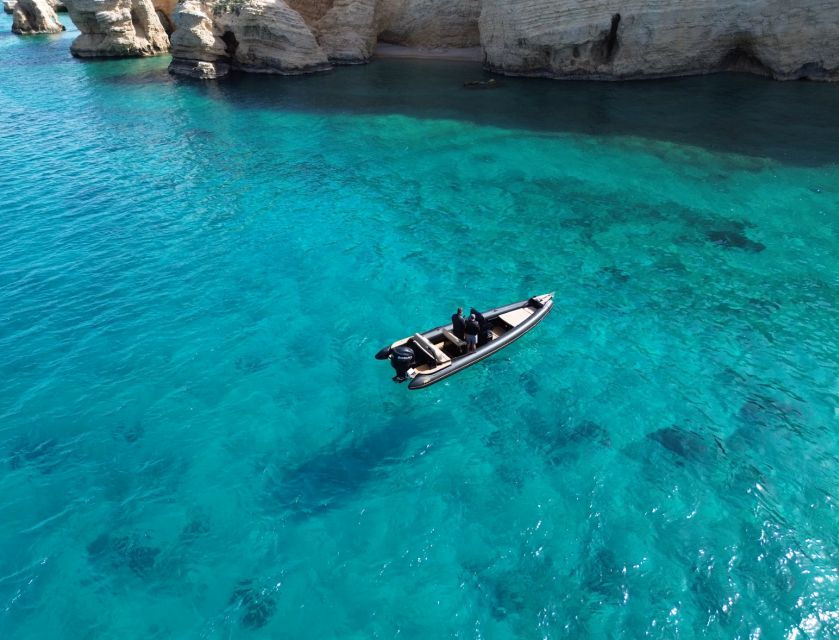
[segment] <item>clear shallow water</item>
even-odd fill
[[[243,77],[212,85],[178,81],[165,74],[166,59],[79,63],[67,55],[74,35],[17,39],[0,17],[0,195],[0,637],[11,638],[467,637],[472,638],[827,638],[839,633],[839,518],[834,498],[839,477],[839,164],[839,87],[803,83],[779,84],[746,77],[715,77],[640,84],[575,84],[509,80],[497,91],[463,91],[459,85],[482,74],[466,64],[390,61],[308,78]],[[392,338],[441,322],[457,304],[486,307],[551,289],[559,293],[555,311],[536,331],[489,361],[424,392],[407,393],[371,355]]]

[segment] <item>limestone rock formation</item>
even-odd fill
[[[246,70],[297,73],[323,69],[330,62],[342,64],[362,63],[369,60],[378,41],[402,45],[432,48],[473,47],[479,44],[478,21],[481,0],[187,0],[176,9],[177,30],[173,39],[173,72],[207,78],[223,75],[230,66]]]
[[[825,79],[839,76],[839,3],[835,0],[756,0],[728,2],[721,0],[686,0],[676,3],[658,3],[647,0],[483,0],[480,22],[481,40],[488,69],[504,73],[567,78],[623,79],[686,75],[726,70],[745,70],[782,79],[802,78]]]
[[[173,56],[170,72],[201,78],[212,78],[222,76],[232,67],[253,72],[293,74],[329,69],[329,63],[326,55],[300,14],[289,6],[284,0],[188,0],[178,5],[174,19],[176,27],[172,40]]]
[[[480,41],[478,22],[481,11],[481,0],[379,0],[377,11],[377,37],[384,42],[400,45],[431,48],[456,48],[477,46]]]
[[[314,22],[314,30],[318,40],[330,61],[346,64],[362,63],[368,61],[372,55],[377,41],[376,16],[376,0],[335,0],[334,4]]]
[[[71,53],[78,57],[137,57],[158,55],[170,51],[169,38],[155,7],[150,0],[65,0],[71,19],[81,32],[71,46]]]
[[[21,35],[53,33],[58,33],[65,30],[65,26],[60,23],[52,6],[45,0],[17,0],[13,10],[13,17],[12,32]]]
[[[47,0],[47,4],[56,12],[66,12],[67,10],[63,0]],[[13,12],[18,0],[3,0],[3,11],[8,14],[13,14]]]
[[[152,0],[155,11],[161,23],[161,25],[170,37],[174,30],[173,16],[178,3],[178,0]]]
[[[377,42],[431,49],[482,47],[487,68],[500,73],[565,78],[623,79],[685,75],[726,70],[743,70],[778,78],[837,79],[839,71],[839,0],[682,0],[668,3],[649,0],[185,0],[173,9],[174,0],[71,0],[71,15],[83,33],[73,48],[76,55],[146,55],[167,50],[161,30],[171,33],[174,21],[172,72],[202,77],[218,77],[232,68],[258,72],[300,73],[325,69],[330,64],[364,63],[371,58]]]

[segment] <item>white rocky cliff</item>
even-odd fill
[[[170,68],[173,72],[203,78],[213,78],[226,74],[231,65],[246,71],[291,74],[321,70],[329,67],[328,59],[299,13],[288,6],[284,0],[250,0],[240,5],[226,5],[219,2],[209,3],[198,0],[187,0],[178,6],[175,16],[176,30],[173,35],[173,61]]]
[[[71,45],[72,54],[79,57],[134,57],[158,55],[169,51],[170,47],[168,34],[164,24],[170,23],[163,9],[159,10],[150,0],[65,0],[71,19],[81,33]]]
[[[56,12],[61,12],[66,11],[66,7],[64,5],[63,0],[46,0],[46,3]],[[8,14],[13,14],[16,5],[18,0],[3,0],[3,11]]]
[[[13,16],[12,32],[21,35],[56,33],[62,32],[66,29],[59,21],[52,5],[45,0],[17,0],[12,12]]]
[[[332,65],[368,62],[379,42],[426,49],[482,47],[486,68],[500,73],[561,78],[631,79],[707,73],[728,69],[748,71],[780,79],[839,79],[839,0],[676,0],[672,3],[650,0],[183,0],[175,7],[167,0],[103,0],[68,0],[71,17],[83,33],[73,48],[77,55],[150,55],[168,50],[166,32],[176,28],[172,36],[173,72],[206,78],[223,76],[230,68],[253,72],[300,73],[322,70]]]
[[[249,71],[284,73],[301,73],[326,69],[331,64],[363,63],[369,60],[377,42],[427,48],[473,47],[479,44],[478,21],[481,0],[185,0],[175,11],[176,30],[172,40],[172,72],[206,78],[217,77],[234,68]]]
[[[483,0],[480,24],[481,40],[488,69],[504,73],[565,78],[572,77],[612,79],[643,78],[696,74],[732,69],[750,71],[780,79],[805,78],[821,79],[836,78],[839,73],[839,0],[687,0],[665,3],[648,0]]]

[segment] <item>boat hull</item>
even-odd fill
[[[553,308],[553,292],[486,311],[482,315],[481,324],[491,330],[495,338],[478,347],[475,351],[464,353],[465,343],[454,336],[452,324],[443,325],[398,341],[380,350],[375,357],[380,360],[391,360],[400,349],[404,352],[404,346],[409,343],[425,354],[426,362],[406,371],[394,363],[397,373],[393,380],[400,382],[410,379],[409,389],[414,390],[426,388],[461,371],[508,346],[539,324]],[[404,363],[404,353],[399,354]]]
[[[546,302],[521,324],[507,331],[504,335],[453,361],[450,367],[428,374],[419,374],[410,381],[409,386],[410,390],[424,389],[465,369],[508,346],[537,326],[553,308],[553,300],[552,295]],[[503,314],[527,306],[531,299],[488,311],[484,315],[488,320]],[[451,331],[453,325],[450,324],[425,333],[425,337],[432,340],[442,333],[443,329]]]

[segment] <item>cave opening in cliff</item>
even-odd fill
[[[234,34],[230,31],[226,31],[221,37],[221,38],[225,44],[225,52],[230,58],[234,58],[239,45],[239,44]]]
[[[755,53],[750,42],[744,41],[736,44],[722,59],[719,66],[726,71],[751,73],[759,75],[770,76],[772,75],[771,69],[765,64],[760,59]]]

